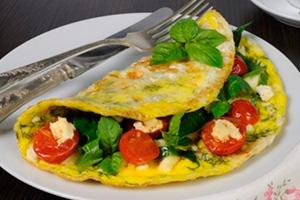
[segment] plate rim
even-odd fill
[[[79,199],[74,196],[57,191],[50,188],[47,188],[38,184],[31,180],[30,180],[23,176],[21,176],[17,173],[12,170],[8,169],[10,168],[3,167],[3,164],[0,159],[0,167],[1,167],[7,172],[16,178],[24,183],[48,193],[52,194],[66,198]],[[82,20],[61,26],[43,33],[34,37],[18,46],[1,58],[1,60],[10,54],[14,52],[14,50],[26,44],[40,36],[48,33],[57,29],[63,28],[67,26],[71,26],[76,23],[88,21],[94,19],[108,17],[114,16],[133,15],[143,15],[142,18],[147,16],[145,15],[149,14],[149,12],[136,12],[132,13],[127,13],[108,15],[98,17],[90,18]],[[220,195],[229,193],[246,187],[260,180],[261,180],[278,168],[278,166],[272,170],[268,173],[261,177],[247,184],[240,187],[225,191],[221,192],[217,194],[213,194],[205,195],[200,197],[194,198],[192,199],[205,198],[212,198]],[[286,60],[290,62],[291,66],[293,66],[293,69],[299,72],[296,66],[290,61],[288,57],[283,54],[280,50],[276,48],[268,42],[260,37],[248,32],[246,33],[253,37],[254,37],[259,40],[260,40],[271,47],[276,51],[282,55]],[[290,154],[293,150],[292,150],[288,153]],[[281,165],[283,161],[282,161],[279,166]],[[82,199],[81,196],[80,199]]]
[[[273,16],[280,17],[284,19],[288,19],[295,22],[298,22],[300,26],[300,18],[299,19],[283,13],[277,13],[272,11],[271,8],[269,9],[266,4],[262,2],[259,0],[251,0],[252,3],[255,4],[255,5],[268,13]],[[300,15],[298,16],[300,17]]]

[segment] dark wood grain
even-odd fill
[[[90,0],[0,0],[0,58],[19,45],[28,40],[40,34],[57,27],[73,22],[94,17],[119,13],[138,12],[150,12],[164,6],[170,7],[175,10],[187,2],[183,0]],[[266,40],[282,51],[296,66],[300,66],[300,29],[287,26],[279,22],[267,15],[257,8],[248,0],[217,0],[212,3],[227,19],[232,25],[240,25],[249,21],[253,21],[253,25],[248,30]],[[0,168],[0,199],[62,199],[46,193],[27,185],[16,179]]]

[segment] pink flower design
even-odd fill
[[[270,185],[268,185],[268,189],[266,190],[264,194],[265,200],[272,200],[273,192],[273,187]]]

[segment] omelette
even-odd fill
[[[221,175],[238,167],[270,145],[279,133],[284,122],[286,107],[286,96],[282,83],[274,66],[259,45],[243,36],[236,47],[231,29],[225,19],[216,10],[209,10],[196,22],[202,31],[209,30],[213,39],[218,43],[213,47],[211,42],[198,45],[193,39],[194,49],[205,49],[204,55],[210,57],[205,52],[212,52],[222,57],[217,67],[211,65],[207,58],[194,53],[190,44],[172,43],[182,54],[176,54],[176,59],[162,63],[153,63],[154,55],[142,58],[122,71],[113,71],[77,95],[69,98],[44,100],[29,108],[16,120],[15,129],[21,154],[24,159],[36,167],[73,181],[82,181],[93,180],[109,185],[127,187],[138,187],[192,180],[202,177]],[[190,47],[185,54],[182,49]],[[246,64],[247,69],[242,68]]]

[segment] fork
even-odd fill
[[[75,57],[91,51],[98,48],[106,46],[119,45],[130,47],[142,52],[147,51],[152,51],[154,44],[159,42],[163,42],[170,39],[168,35],[169,28],[172,24],[180,19],[184,18],[189,15],[189,16],[194,17],[198,15],[202,12],[208,7],[209,3],[205,3],[205,0],[191,0],[171,16],[155,26],[145,31],[141,32],[128,33],[125,38],[107,39],[88,44],[78,48],[65,52],[49,58],[14,69],[6,72],[0,73],[0,91],[12,86],[14,84],[39,72],[47,70]]]
[[[171,16],[148,30],[141,32],[128,33],[125,38],[107,39],[95,42],[66,52],[53,57],[6,72],[0,74],[0,83],[2,86],[0,96],[0,122],[7,118],[11,114],[23,105],[34,98],[57,86],[61,83],[69,79],[72,79],[87,71],[95,66],[95,64],[87,64],[83,65],[72,58],[103,46],[117,45],[121,45],[133,48],[139,51],[151,51],[156,43],[164,42],[170,40],[170,36],[168,34],[170,27],[179,20],[188,17],[197,18],[206,11],[209,4],[204,1],[206,0],[191,0]],[[51,70],[28,81],[28,77],[44,70],[46,68]],[[57,64],[61,64],[60,67],[55,68]],[[25,83],[19,81],[25,78]],[[10,77],[14,75],[14,79]]]

